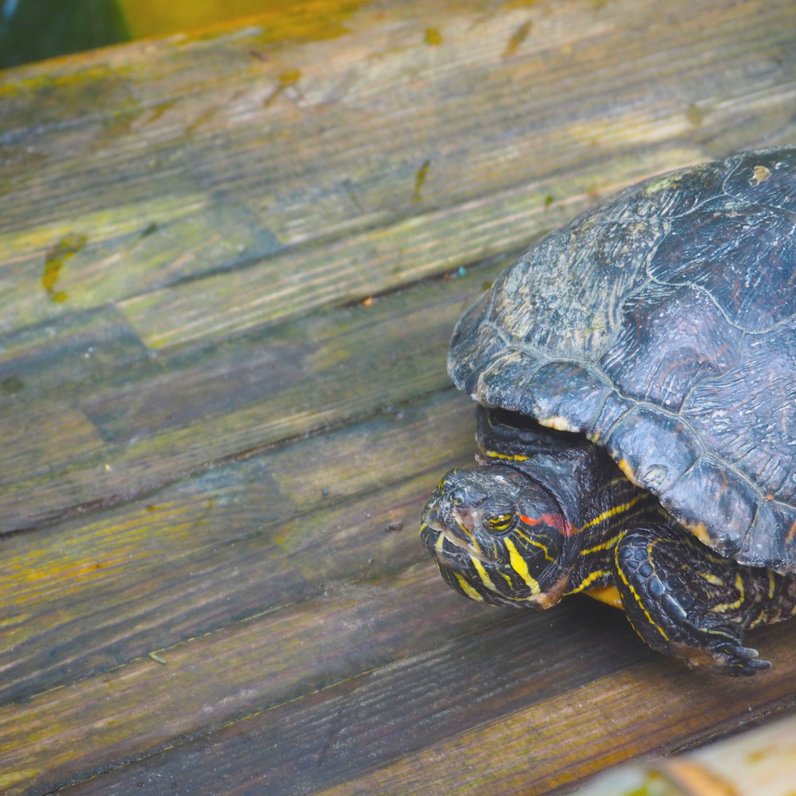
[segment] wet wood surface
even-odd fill
[[[467,464],[473,453],[472,403],[452,389],[445,373],[446,347],[455,319],[525,245],[608,194],[642,177],[746,147],[791,142],[796,138],[796,6],[789,1],[653,3],[649,0],[361,3],[302,0],[285,12],[197,35],[136,43],[0,73],[0,395],[1,569],[0,790],[5,793],[539,793],[570,790],[607,767],[642,756],[690,748],[796,708],[796,623],[757,631],[749,638],[776,666],[750,681],[693,674],[645,650],[617,611],[575,598],[544,614],[506,612],[466,602],[446,587],[418,542],[418,516],[429,491],[449,466]]]

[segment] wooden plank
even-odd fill
[[[612,183],[598,176],[599,172],[586,172],[580,192],[557,204],[552,214],[545,206],[545,197],[561,185],[533,184],[459,205],[455,208],[431,212],[312,249],[287,253],[246,269],[215,275],[123,300],[116,306],[149,347],[159,349],[199,339],[213,339],[305,313],[324,305],[354,301],[460,267],[467,266],[521,246],[538,236],[553,219],[563,221],[585,207],[590,199],[586,186],[593,188],[597,183],[610,194],[640,177],[638,159],[631,157],[628,161],[612,163]],[[648,161],[642,164],[642,174],[661,171]]]
[[[138,337],[112,308],[102,308],[95,311],[65,315],[50,322],[3,335],[0,350],[0,393],[6,406],[15,406],[17,411],[35,404],[42,399],[51,400],[54,393],[74,406],[75,398],[98,390],[117,373],[129,373],[131,369],[151,360],[149,353]]]
[[[437,578],[428,565],[377,585],[351,585],[326,597],[323,605],[303,604],[272,617],[257,618],[158,654],[167,664],[136,660],[120,671],[58,689],[0,713],[0,758],[10,779],[20,772],[11,794],[25,787],[53,788],[88,777],[86,792],[122,793],[137,783],[177,782],[187,792],[236,792],[239,787],[259,787],[281,793],[308,793],[342,779],[329,793],[481,792],[485,787],[501,793],[543,793],[586,776],[595,766],[607,766],[648,751],[667,751],[707,733],[725,732],[758,720],[779,703],[795,672],[790,650],[796,640],[796,626],[758,632],[755,638],[773,655],[779,667],[754,682],[707,679],[635,647],[615,643],[629,630],[617,622],[595,618],[611,609],[575,613],[573,605],[550,616],[536,614],[491,624],[487,617],[506,613],[472,605],[436,590]],[[98,777],[123,750],[129,757],[132,747],[143,762]],[[362,675],[329,688],[356,661]],[[219,731],[196,740],[201,727]],[[408,644],[416,657],[400,660]],[[168,738],[185,737],[185,750]],[[371,748],[374,756],[354,752]]]
[[[0,484],[6,479],[16,480],[18,473],[28,474],[39,472],[49,473],[50,468],[62,464],[64,460],[102,449],[102,440],[96,429],[82,413],[65,407],[57,400],[39,402],[34,412],[25,407],[7,408],[0,422],[0,435],[4,443],[0,451]]]
[[[1,238],[5,265],[0,271],[2,329],[13,329],[62,314],[64,309],[38,290],[45,254],[71,233],[85,235],[87,243],[62,272],[61,285],[74,309],[130,299],[130,312],[163,305],[164,297],[134,299],[177,281],[225,269],[249,268],[277,251],[314,240],[322,247],[329,238],[385,226],[401,231],[421,211],[472,204],[477,210],[487,196],[524,183],[559,199],[573,195],[570,186],[554,176],[572,168],[601,187],[759,140],[763,130],[770,141],[787,138],[794,91],[794,66],[788,33],[795,21],[791,3],[747,2],[728,12],[723,2],[678,5],[661,21],[656,4],[625,1],[590,10],[577,1],[558,5],[554,14],[541,7],[474,16],[473,4],[453,1],[444,10],[411,3],[390,26],[373,11],[352,16],[344,47],[327,41],[269,53],[265,61],[251,56],[261,34],[256,28],[179,48],[151,43],[81,69],[67,58],[60,73],[34,66],[8,73],[2,91],[16,124],[5,136],[8,189],[0,211],[8,232]],[[388,289],[396,277],[373,267],[316,295],[316,301],[339,301]],[[444,44],[429,47],[421,31],[446,18]],[[185,334],[198,319],[202,293],[186,303]],[[506,49],[517,29],[531,21],[527,37],[507,58]],[[180,339],[176,328],[151,332],[154,345]],[[404,278],[448,267],[443,263],[414,264]],[[479,245],[493,251],[506,244],[504,228]],[[418,203],[414,183],[425,161],[430,164]],[[224,291],[245,299],[245,279],[237,278]],[[290,69],[302,72],[298,85],[281,85]],[[474,107],[490,108],[487,131]],[[414,63],[410,91],[406,87],[405,63]],[[263,310],[247,317],[254,324],[268,319]],[[130,66],[135,53],[147,60],[141,69]],[[257,286],[273,284],[266,269]],[[592,74],[589,86],[577,77]],[[621,85],[623,102],[613,101]]]
[[[302,319],[262,333],[197,350],[131,362],[121,356],[118,369],[106,368],[104,383],[80,379],[86,368],[76,370],[76,379],[60,385],[59,402],[76,407],[96,424],[107,444],[91,451],[65,449],[60,467],[49,466],[44,472],[14,471],[6,476],[8,507],[0,523],[5,532],[33,526],[91,506],[109,505],[147,494],[190,473],[237,456],[249,456],[265,446],[397,406],[449,385],[444,366],[449,334],[457,316],[507,260],[503,259],[454,279],[422,285],[384,297],[372,306],[344,308]],[[15,395],[20,413],[32,422],[44,410],[22,390]],[[23,455],[30,447],[24,435],[8,455]],[[57,345],[51,355],[59,357],[63,348]]]
[[[445,348],[455,318],[519,247],[628,180],[743,146],[793,140],[796,59],[791,42],[796,10],[787,0],[669,4],[664,15],[653,2],[484,3],[471,0],[350,5],[329,39],[317,40],[319,0],[290,4],[304,34],[279,42],[265,20],[195,38],[143,43],[0,74],[0,330],[0,396],[6,445],[0,464],[5,499],[0,580],[0,790],[7,792],[318,792],[536,792],[573,786],[600,768],[652,751],[669,752],[793,707],[794,623],[751,635],[776,668],[748,683],[718,680],[679,668],[641,646],[619,614],[574,599],[545,614],[512,614],[469,603],[446,588],[417,540],[417,516],[430,488],[447,467],[472,460],[472,404],[451,389],[444,371]]]
[[[622,617],[592,604],[580,612],[577,606],[564,607],[556,617],[498,611],[490,624],[481,624],[492,612],[475,608],[472,626],[463,626],[461,635],[448,637],[436,647],[426,650],[269,709],[254,712],[204,738],[186,740],[186,744],[151,754],[125,770],[101,775],[83,786],[86,793],[124,793],[140,781],[147,787],[177,781],[185,792],[204,787],[211,792],[237,792],[240,783],[261,792],[285,794],[310,793],[409,752],[517,709],[567,692],[599,673],[612,674],[651,656],[641,646],[612,649],[609,639],[622,637],[626,631]],[[593,669],[569,667],[568,657],[581,658],[583,637],[591,623],[607,634],[593,649]],[[203,787],[194,764],[202,753],[208,778]],[[255,766],[249,760],[252,746],[265,752]],[[533,643],[540,632],[546,635],[546,644]],[[437,608],[428,604],[422,611],[435,615]]]
[[[416,537],[420,508],[442,471],[472,458],[472,408],[467,398],[448,392],[392,415],[376,418],[322,437],[301,441],[242,462],[234,462],[108,514],[8,538],[4,545],[4,571],[0,586],[0,624],[4,629],[4,644],[0,654],[0,700],[16,701],[90,673],[106,671],[155,647],[165,647],[218,629],[238,619],[306,599],[337,582],[371,576],[384,579],[426,557]],[[406,533],[384,532],[396,522]]]
[[[325,426],[342,421],[329,412],[351,401],[370,401],[369,407],[356,404],[354,414],[371,412],[380,405],[368,397],[366,387],[396,391],[381,393],[381,399],[395,404],[428,390],[449,386],[441,367],[453,323],[459,314],[519,252],[508,252],[475,268],[462,269],[366,303],[317,312],[287,323],[221,341],[151,355],[126,323],[111,308],[71,315],[5,336],[0,354],[0,388],[9,404],[35,412],[36,403],[57,389],[60,400],[80,409],[95,423],[106,442],[129,442],[247,408],[268,404],[258,422],[269,416],[286,426],[285,436],[310,433],[319,423],[311,417],[323,413]],[[433,375],[433,384],[414,383]],[[383,364],[391,368],[389,376],[382,371]]]
[[[399,598],[379,596],[385,582],[422,600],[408,604],[405,633],[418,632],[409,618],[419,612],[445,629],[460,632],[475,620],[470,603],[454,600],[427,563],[425,587],[406,586],[401,571],[423,555],[414,535],[414,522],[433,475],[421,476],[405,486],[389,483],[397,476],[387,468],[418,466],[397,442],[395,432],[406,433],[407,419],[383,425],[387,436],[381,443],[371,427],[361,432],[372,442],[364,461],[361,437],[347,430],[322,441],[311,440],[265,466],[255,460],[207,476],[204,496],[192,485],[162,496],[163,504],[138,507],[115,520],[105,518],[50,535],[51,548],[33,548],[23,534],[7,541],[19,544],[23,559],[7,548],[7,569],[17,576],[9,580],[3,602],[24,614],[4,618],[9,645],[2,664],[7,683],[3,696],[23,706],[39,692],[63,681],[113,682],[124,674],[113,665],[143,657],[154,647],[169,661],[171,653],[162,651],[193,637],[211,639],[246,616],[265,616],[293,627],[298,608],[336,638],[350,620],[335,615],[323,620],[323,602],[338,591],[355,602],[377,586],[373,597],[390,605]],[[562,648],[558,634],[549,643],[563,664],[577,662],[568,676],[593,676],[598,664],[578,652],[595,639],[593,623],[586,614],[575,648]],[[461,400],[466,415],[460,419],[444,405],[411,433],[411,439],[428,439],[432,428],[455,433],[469,449],[469,407]],[[317,635],[301,625],[295,629],[306,637],[301,650],[316,664],[330,654],[335,667],[351,665],[355,673],[371,667],[339,647],[334,654],[325,635],[317,639],[317,652],[308,640]],[[327,506],[323,490],[329,461],[338,479],[338,495],[366,495],[364,500]],[[244,640],[216,640],[236,662],[222,665],[216,656],[207,664],[225,669],[241,666],[239,646],[252,644],[248,633]],[[644,651],[627,632],[628,646],[615,653],[608,638],[602,638],[607,662]],[[9,726],[30,725],[40,731],[40,720],[9,705]],[[270,687],[278,667],[257,656],[257,675]],[[522,642],[480,641],[502,657]],[[0,756],[4,769],[28,771],[33,763]],[[121,746],[107,750],[102,733],[87,744],[112,758]],[[80,705],[85,696],[74,696],[74,722],[85,728],[86,716]],[[145,720],[142,716],[119,745],[135,744]],[[288,648],[270,628],[259,629],[265,643]],[[313,511],[285,520],[297,508],[291,501],[278,513],[282,496]],[[362,612],[374,611],[375,626],[391,624],[365,599]],[[278,477],[284,493],[269,491],[269,470]],[[403,524],[410,536],[384,531],[394,521]],[[271,527],[251,531],[270,508]],[[443,668],[462,658],[460,649],[438,663]],[[365,655],[387,650],[382,635]],[[547,636],[550,617],[538,617],[538,631]],[[63,714],[63,705],[48,704],[41,712]],[[416,644],[401,639],[396,648],[416,650]],[[76,686],[49,691],[60,699]],[[154,747],[173,744],[157,734]],[[285,667],[299,677],[302,670],[293,662]],[[101,766],[95,757],[74,765]],[[444,463],[430,463],[431,472],[442,472]],[[529,646],[534,655],[546,654],[545,647]],[[482,662],[491,673],[497,664],[490,658]],[[274,609],[310,597],[310,603]],[[201,730],[180,725],[188,737]],[[559,619],[568,628],[573,619],[569,613]],[[301,462],[313,463],[316,471],[302,470]],[[193,687],[209,698],[205,689],[192,679]],[[275,704],[291,697],[279,691]],[[374,480],[383,488],[370,495]],[[394,755],[398,750],[391,735],[389,745]],[[351,774],[348,755],[341,764]],[[302,680],[295,693],[307,693]],[[428,613],[433,602],[442,613]],[[59,741],[50,737],[41,749]],[[443,448],[438,437],[432,452]],[[562,676],[555,665],[549,675]],[[462,625],[454,619],[460,608]],[[409,680],[422,679],[416,670]],[[326,596],[312,597],[325,588]],[[54,617],[52,603],[60,605]]]
[[[367,303],[307,315],[297,320],[214,344],[161,353],[132,374],[128,369],[76,399],[79,406],[98,425],[105,439],[114,443],[153,437],[169,429],[185,427],[200,419],[204,425],[225,414],[227,426],[236,413],[251,435],[250,447],[339,424],[349,418],[370,414],[386,406],[398,404],[450,385],[443,370],[451,330],[461,309],[474,300],[512,258],[510,254],[442,280],[430,280]],[[268,420],[273,427],[268,437],[261,436]]]
[[[121,669],[80,680],[25,701],[0,708],[0,768],[5,774],[10,794],[31,787],[42,790],[57,787],[61,781],[87,774],[145,747],[170,744],[172,738],[218,725],[251,711],[253,706],[280,703],[395,659],[407,647],[431,650],[453,631],[477,626],[465,602],[443,593],[438,601],[439,581],[429,561],[422,569],[415,568],[377,584],[353,583],[315,599],[272,614],[265,612],[210,634],[158,652],[168,663],[163,666],[147,656],[130,662]]]
[[[508,794],[541,794],[576,782],[596,768],[603,768],[644,753],[671,751],[671,737],[676,737],[680,745],[707,733],[732,731],[780,706],[783,681],[759,680],[752,689],[746,682],[709,679],[709,688],[701,677],[676,666],[661,666],[657,662],[646,662],[606,677],[599,677],[581,687],[438,742],[382,768],[322,792],[328,794],[403,793],[421,790],[480,794],[484,788]],[[776,634],[768,632],[767,645],[775,647],[790,679],[794,676],[792,656],[788,653],[796,640],[792,626]],[[792,695],[788,702],[790,709],[796,707]]]
[[[73,510],[90,505],[111,503],[131,497],[157,487],[165,469],[154,468],[150,465],[139,466],[142,459],[148,460],[154,455],[165,454],[170,467],[175,461],[167,451],[178,451],[184,463],[169,470],[176,477],[213,461],[213,457],[197,455],[197,444],[204,442],[196,435],[195,428],[184,432],[180,430],[170,438],[160,438],[156,444],[140,447],[136,450],[126,449],[104,449],[96,455],[84,457],[60,472],[50,471],[46,484],[35,478],[26,478],[20,492],[13,496],[14,509],[5,516],[5,528],[18,529],[55,516],[63,509]],[[540,227],[553,223],[561,217],[553,215],[556,211],[566,215],[569,211],[566,202],[556,202],[545,214],[539,210],[545,196],[554,195],[543,192],[547,190],[555,190],[555,185],[563,185],[564,195],[584,190],[584,186],[595,187],[591,180],[594,175],[587,172],[574,179],[570,176],[561,179],[569,180],[562,184],[540,183],[531,189],[530,194],[524,194],[522,189],[498,196],[497,203],[485,207],[483,201],[470,202],[466,207],[481,214],[483,227],[495,226],[495,222],[489,220],[489,214],[502,214],[505,220],[500,222],[497,234],[480,241],[465,234],[473,225],[474,217],[467,217],[467,211],[452,211],[455,217],[459,213],[460,221],[449,227],[445,223],[445,211],[435,211],[427,215],[432,224],[419,225],[429,237],[414,250],[416,260],[425,262],[431,250],[443,252],[441,257],[431,258],[429,267],[431,271],[464,262],[488,251],[490,246],[497,248],[536,233]],[[202,281],[199,288],[185,285],[183,294],[155,294],[134,299],[128,309],[134,316],[136,307],[142,312],[136,319],[143,331],[150,335],[150,342],[163,341],[156,329],[175,323],[173,330],[179,340],[179,335],[204,334],[211,330],[218,334],[226,334],[238,324],[245,325],[252,323],[272,322],[283,312],[299,312],[301,307],[300,303],[292,305],[292,309],[280,306],[280,301],[264,292],[265,297],[259,305],[255,307],[251,316],[236,311],[231,313],[223,304],[217,309],[221,316],[217,317],[211,312],[207,313],[207,296],[214,292],[208,289],[215,286],[215,282],[206,283]],[[755,87],[733,81],[733,91],[740,90],[735,87],[743,85],[753,94],[745,95],[743,104],[725,87],[729,93],[720,103],[723,113],[738,114],[742,105],[747,109],[755,106],[754,94],[767,108],[766,119],[776,121],[777,117],[774,109],[778,101],[783,101],[783,95],[776,93],[772,87],[776,81],[786,78],[789,60],[785,58],[777,62],[785,68],[785,74],[775,69],[752,70],[755,75],[764,76],[764,83]],[[242,440],[250,430],[249,423],[258,424],[258,418],[237,416],[229,418],[229,423],[220,423],[207,429],[213,439],[223,439],[227,442],[223,450],[213,452],[220,457],[234,455],[247,446]],[[414,218],[399,223],[397,228],[403,232],[397,238],[389,239],[395,252],[391,251],[390,244],[384,249],[389,258],[385,261],[363,259],[360,263],[365,270],[381,273],[376,266],[389,270],[400,265],[400,257],[407,254],[398,250],[398,244],[415,245]],[[86,86],[93,79],[107,79],[111,84],[113,75],[100,70],[101,74],[97,74],[96,67],[91,67],[77,79],[73,68],[65,70],[69,78],[68,84],[76,94],[68,92],[64,95],[68,101],[79,106],[82,98],[87,99],[90,94]],[[60,100],[52,95],[52,81],[36,81],[31,77],[20,81],[25,91],[20,89],[27,103],[19,112],[22,118],[32,113],[32,109],[40,98],[36,91],[47,91],[52,103],[57,104]],[[365,292],[372,287],[381,288],[399,281],[416,277],[426,267],[421,265],[420,270],[410,268],[398,274],[387,274],[387,280],[376,285],[368,282],[340,279],[343,290],[350,290],[349,296]],[[227,284],[223,277],[212,277],[221,281],[219,287],[232,287],[229,291],[223,293],[227,300],[235,300],[241,292],[251,295],[254,284],[249,284],[249,272],[257,269],[247,269],[247,271],[230,275],[231,282]],[[291,287],[289,283],[295,268],[299,273],[305,259],[315,263],[317,268],[323,268],[324,257],[310,252],[307,257],[292,255],[291,267],[285,285],[300,302],[302,288]],[[341,297],[329,276],[324,276],[325,281],[315,283],[315,294],[317,302]],[[148,217],[145,213],[140,226],[135,226],[137,245],[146,246],[155,245],[154,234],[144,235],[149,227]],[[639,166],[634,159],[637,155],[625,156],[628,178],[635,168],[648,169],[651,165],[649,159],[643,161],[643,166]],[[188,316],[198,316],[198,322],[189,328],[181,326],[188,318],[175,311],[175,302],[184,309]],[[780,13],[773,9],[754,17],[755,23],[763,26],[771,24],[772,19],[769,14]],[[720,34],[722,46],[726,45],[728,32],[739,20],[735,19],[730,23],[723,23],[716,28],[725,32]],[[148,420],[135,429],[127,432],[127,440],[147,434]],[[29,287],[32,281],[25,279],[23,288],[31,295],[37,296],[36,301],[52,304],[44,292],[30,294]],[[540,68],[538,60],[540,54],[549,54],[545,48],[538,50],[539,42],[537,42],[537,50],[533,50],[534,67],[527,67],[533,75],[535,69]],[[191,218],[192,204],[181,201],[174,204],[180,213],[186,213],[186,218]],[[118,268],[110,268],[104,259],[96,268],[106,278],[106,274],[119,272]],[[518,221],[524,208],[529,211],[527,215],[538,220],[526,226]],[[51,125],[53,134],[63,132],[65,120],[56,121],[54,116]],[[675,165],[677,161],[673,161],[673,150],[666,149],[662,151],[667,161],[658,165]],[[268,275],[275,276],[276,272],[269,271],[270,266],[264,264],[260,274],[265,276],[261,285],[268,285]],[[66,265],[66,269],[72,269],[80,257],[87,255],[85,249],[76,254]],[[25,205],[13,191],[9,196],[9,204],[15,207]],[[354,253],[341,242],[341,256],[344,261]],[[81,192],[74,192],[78,198],[74,201],[82,201],[79,196],[89,196],[94,202],[94,191],[88,190]],[[124,259],[125,266],[123,279],[127,279],[130,273],[130,259],[126,255]],[[121,214],[126,220],[131,217],[129,205],[122,205]],[[461,235],[467,246],[457,248],[449,245],[457,240]],[[254,445],[265,444],[268,439],[255,433]],[[134,393],[140,385],[131,379],[128,395]],[[15,311],[23,305],[11,297],[11,293],[3,293],[13,302]],[[690,143],[684,152],[687,159],[693,158],[693,150]],[[218,45],[224,53],[231,44],[225,39]],[[297,433],[307,432],[308,428],[297,428],[288,423],[288,427]],[[68,143],[76,149],[78,157],[83,154],[73,140],[69,139]],[[563,35],[564,26],[557,22],[556,35]],[[111,105],[123,101],[114,94],[109,100]],[[26,239],[24,250],[29,251],[33,242]],[[53,109],[51,104],[46,106],[45,120]],[[173,260],[174,252],[170,249],[165,253],[168,259]],[[139,152],[136,148],[134,162],[141,163]],[[271,406],[277,409],[275,416],[284,416],[284,410]],[[37,179],[43,178],[44,171],[36,170]],[[502,102],[510,102],[504,93],[500,94]],[[41,273],[39,269],[33,282],[37,284]],[[155,401],[144,401],[143,404],[150,408]],[[278,266],[286,266],[286,261],[276,260]],[[447,239],[440,232],[444,226],[447,230]],[[367,245],[367,239],[359,239],[359,245]],[[64,311],[64,306],[60,305],[56,308],[60,314]],[[748,57],[757,57],[754,51],[749,50]],[[171,397],[167,389],[163,395],[163,399]],[[179,246],[184,246],[187,242],[181,237]],[[141,423],[143,413],[139,413],[136,419]],[[295,123],[295,119],[289,116],[286,122]],[[735,13],[748,13],[745,7]],[[576,100],[582,103],[583,98],[579,93]],[[68,306],[70,313],[74,311],[71,302]],[[494,152],[496,147],[490,146],[487,151]],[[245,394],[246,390],[240,391],[235,390],[236,394]],[[700,126],[700,136],[706,130]],[[617,171],[617,163],[613,161],[613,168]],[[425,215],[416,222],[427,220]],[[461,98],[461,90],[454,96]],[[309,283],[305,282],[308,293],[310,288]],[[228,372],[221,369],[222,377]],[[554,163],[545,158],[544,163]],[[31,319],[21,319],[23,324]],[[100,417],[100,422],[104,421],[105,415]],[[722,49],[716,42],[717,51]],[[108,91],[116,89],[109,85]],[[604,158],[606,153],[601,153],[600,158]],[[19,399],[28,399],[26,394]],[[162,277],[162,271],[158,265],[158,270]],[[504,59],[500,58],[501,69]],[[76,123],[83,123],[78,117]],[[507,195],[510,201],[505,205]],[[202,221],[197,226],[202,229]],[[57,329],[57,323],[51,328]],[[448,251],[448,258],[443,254]],[[429,182],[424,191],[430,187]],[[4,317],[11,317],[12,313]]]

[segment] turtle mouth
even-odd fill
[[[471,533],[458,518],[453,518],[457,527],[458,532],[454,532],[448,523],[444,522],[431,511],[423,519],[421,523],[421,538],[424,544],[436,558],[449,562],[458,560],[464,555],[465,559],[474,558],[481,560],[490,560]]]

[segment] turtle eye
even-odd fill
[[[486,523],[491,530],[502,532],[509,530],[513,523],[514,515],[511,513],[501,513],[487,518]]]

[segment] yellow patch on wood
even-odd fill
[[[532,20],[528,20],[516,28],[510,37],[503,53],[503,59],[508,58],[514,55],[528,36],[533,26]]]
[[[88,240],[84,234],[70,233],[60,239],[57,243],[46,255],[41,283],[51,300],[58,303],[64,302],[67,298],[67,294],[63,291],[59,291],[54,288],[60,277],[62,269],[66,262],[83,248]]]
[[[431,46],[438,46],[442,43],[443,39],[442,35],[438,29],[430,27],[425,29],[424,38],[425,43]]]
[[[704,120],[704,112],[697,104],[690,104],[686,111],[686,118],[695,127],[701,126]]]
[[[422,188],[426,180],[430,165],[430,160],[425,160],[418,170],[415,177],[415,185],[413,197],[413,202],[418,202],[422,201]]]
[[[9,789],[16,785],[33,779],[39,776],[41,772],[37,769],[21,769],[4,774],[0,774],[0,789]]]
[[[301,79],[301,70],[294,68],[284,69],[278,76],[278,79],[281,86],[286,87],[294,85]]]
[[[263,29],[259,37],[263,43],[291,41],[317,41],[337,38],[347,32],[346,21],[357,9],[366,4],[361,0],[307,0],[301,3],[287,4],[278,0],[194,0],[174,0],[166,4],[158,0],[120,0],[126,20],[133,35],[138,38],[166,35],[187,30],[198,30],[216,26],[221,28],[231,25],[239,26],[241,17],[250,17],[251,24],[257,24]]]

